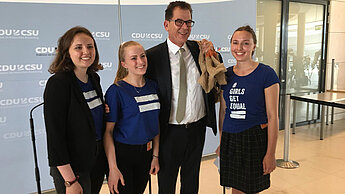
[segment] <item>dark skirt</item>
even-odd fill
[[[224,132],[222,133],[220,150],[220,184],[223,186],[231,187],[246,193],[256,193],[264,190],[270,187],[270,175],[263,175],[263,166],[262,162],[267,150],[267,127],[263,129],[258,125],[239,133],[230,133]]]

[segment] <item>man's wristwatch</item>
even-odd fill
[[[65,181],[65,186],[67,187],[71,187],[74,183],[78,181],[79,177],[80,176],[75,176],[77,177],[73,180],[71,181]]]

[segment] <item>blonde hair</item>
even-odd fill
[[[127,47],[134,46],[142,46],[141,44],[135,41],[128,41],[121,43],[118,50],[118,68],[114,82],[116,85],[117,83],[117,82],[125,78],[128,74],[128,73],[127,69],[122,66],[121,62],[124,62],[125,60],[125,50]]]

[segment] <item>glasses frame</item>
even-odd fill
[[[179,27],[182,27],[184,23],[185,24],[186,24],[187,27],[193,27],[195,23],[195,21],[191,20],[185,20],[187,21],[180,19],[173,20],[171,19],[168,21],[174,21],[175,25]],[[181,24],[179,24],[179,22],[184,22]]]

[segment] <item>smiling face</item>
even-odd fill
[[[79,70],[86,71],[88,67],[90,67],[93,63],[94,62],[96,53],[93,39],[89,36],[83,33],[79,33],[74,36],[74,37],[72,42],[69,48],[69,54],[71,59],[75,66],[75,70]]]
[[[147,67],[147,60],[144,48],[140,45],[132,45],[134,46],[129,46],[125,48],[124,53],[124,61],[121,62],[121,65],[128,70],[128,75],[131,76],[142,76],[146,73]]]
[[[188,27],[185,22],[181,27],[175,25],[175,21],[176,19],[180,19],[185,21],[189,20],[193,20],[190,11],[187,9],[182,9],[178,7],[175,7],[173,11],[173,15],[171,19],[169,20],[165,20],[164,23],[165,30],[168,32],[169,40],[181,48],[183,45],[187,40],[191,32],[192,27]]]
[[[231,50],[232,54],[238,62],[247,62],[252,61],[252,54],[255,50],[256,44],[255,46],[252,34],[246,31],[237,31],[233,34],[231,42]]]

